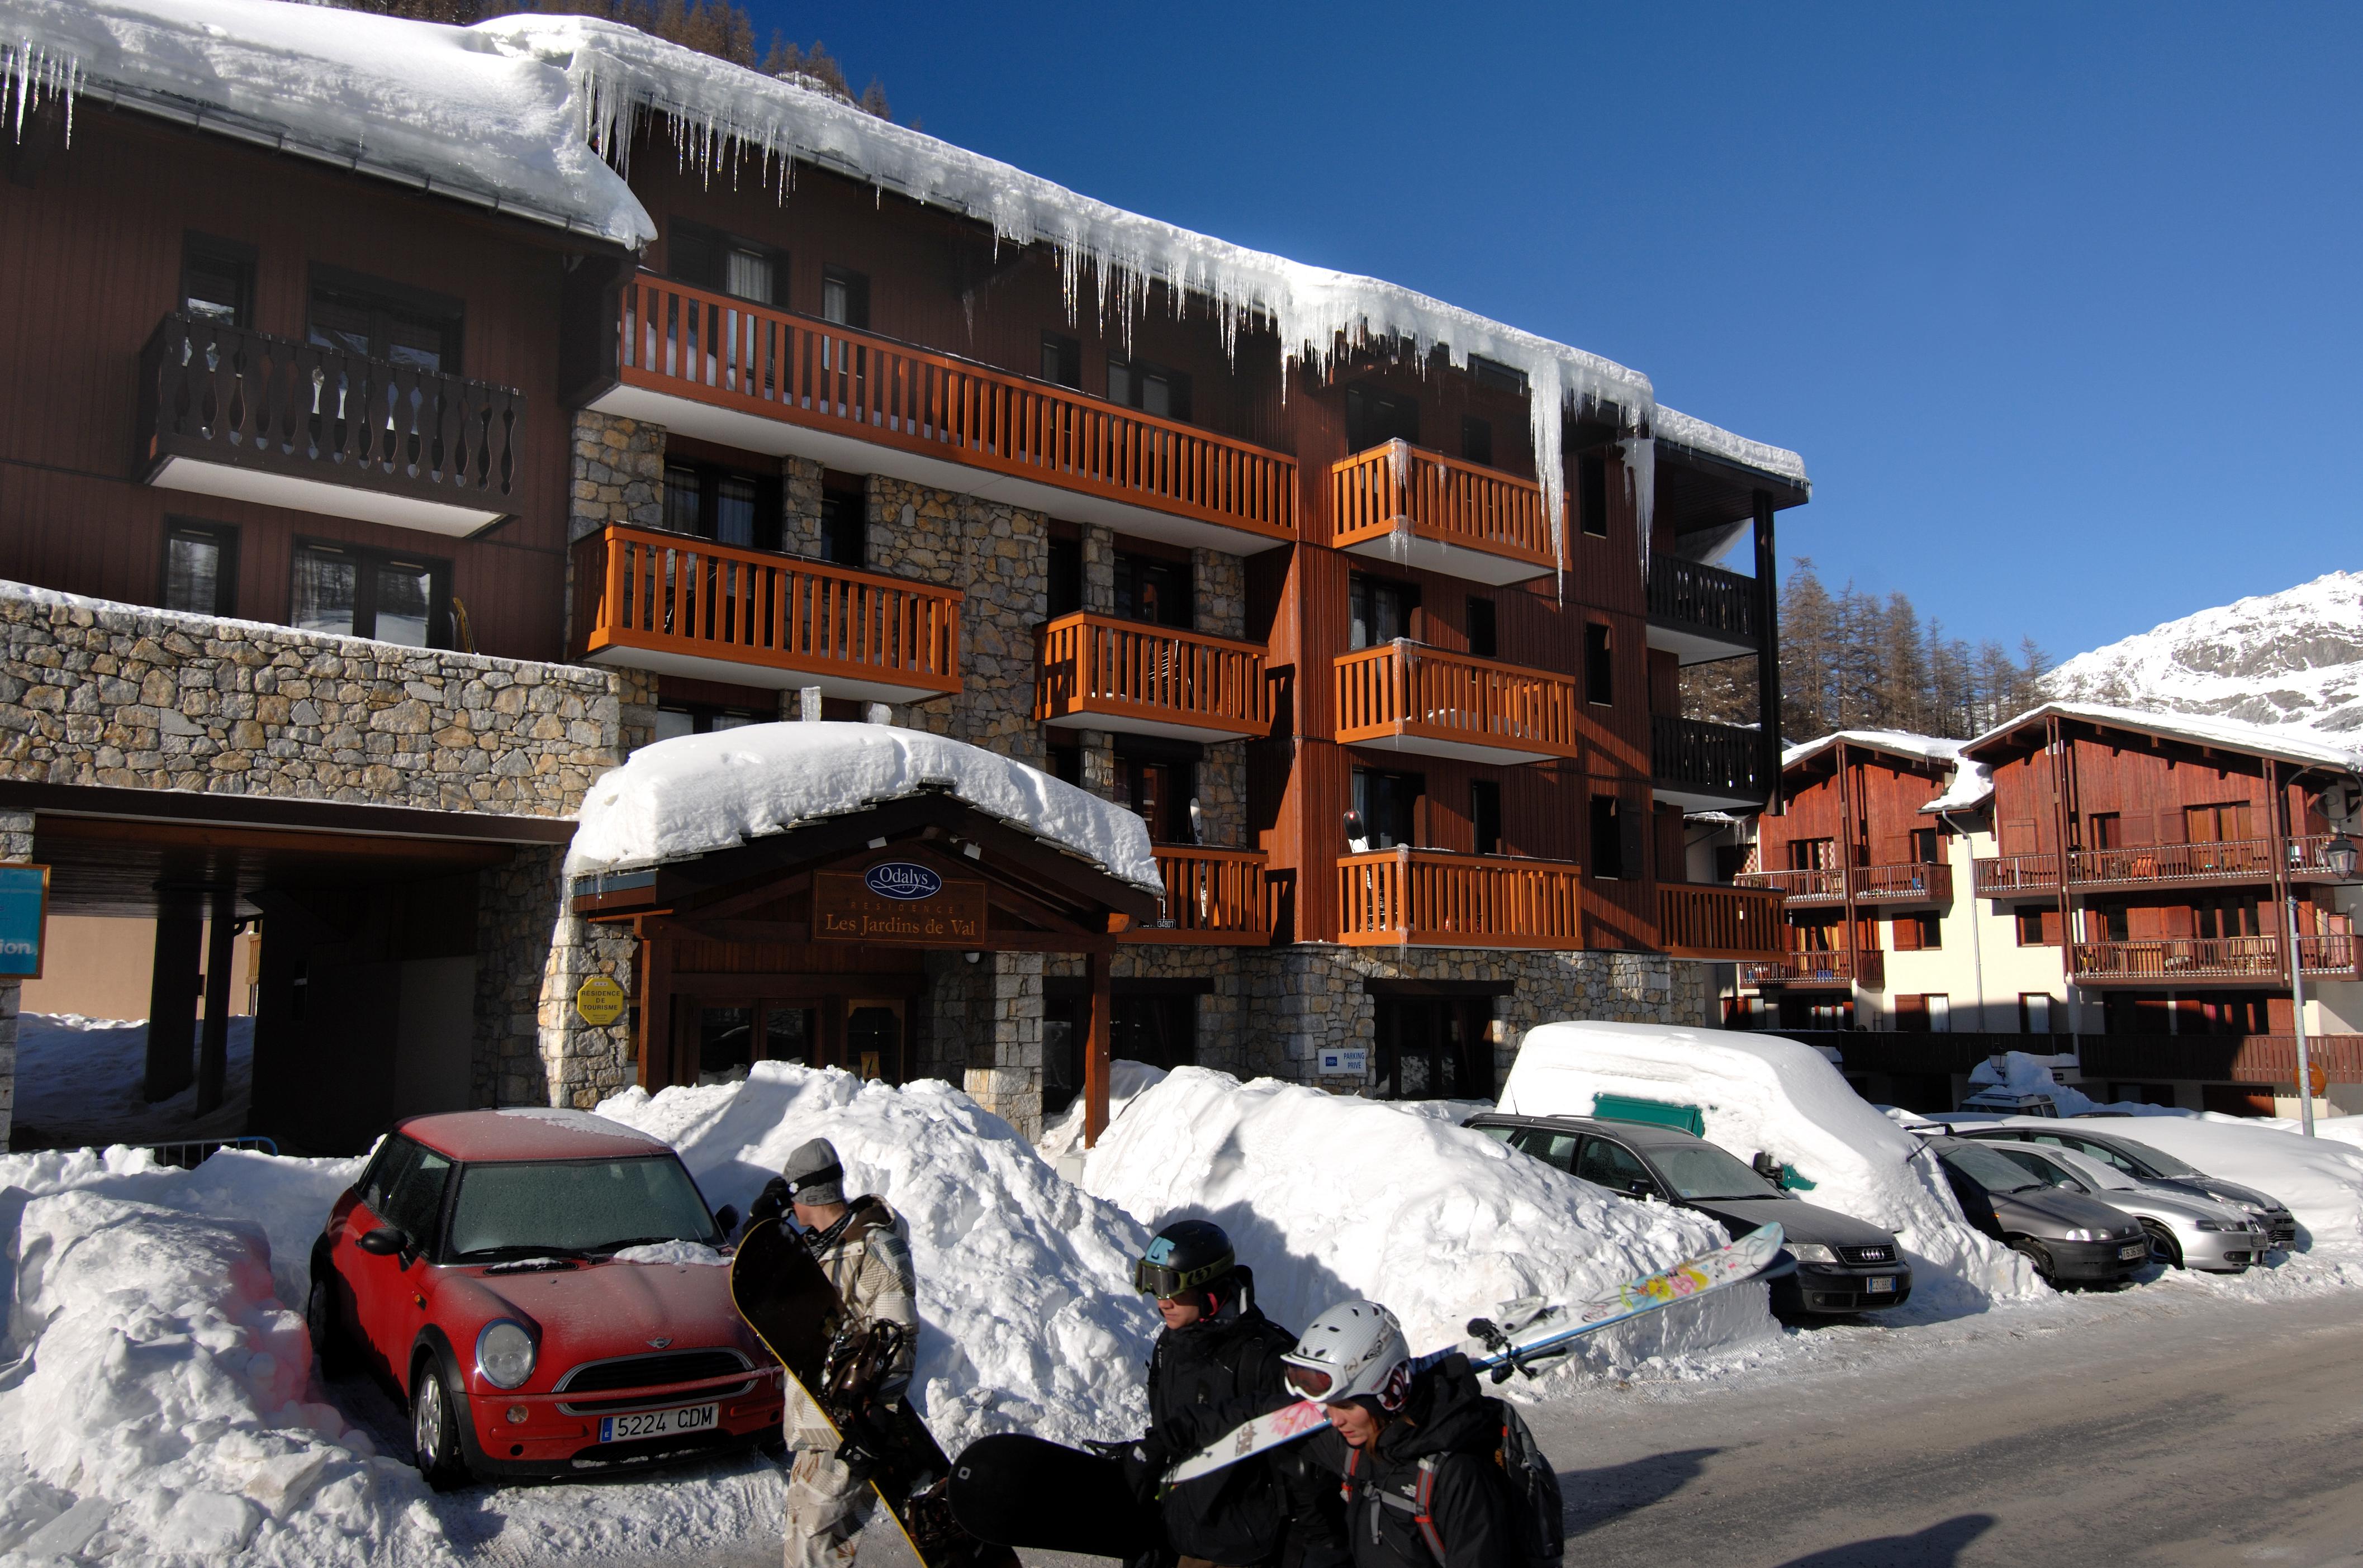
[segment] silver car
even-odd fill
[[[2258,1190],[2214,1177],[2130,1136],[2130,1126],[2124,1132],[2101,1125],[2108,1119],[2080,1117],[2055,1123],[1982,1124],[1957,1129],[1958,1136],[1984,1141],[2009,1141],[2062,1147],[2110,1165],[2148,1184],[2176,1189],[2239,1209],[2265,1228],[2270,1248],[2287,1251],[2295,1246],[2295,1218],[2283,1203]],[[2121,1127],[2129,1119],[2116,1119]]]
[[[2153,1260],[2170,1266],[2232,1274],[2242,1273],[2262,1257],[2269,1241],[2261,1222],[2234,1206],[2143,1180],[2103,1162],[2065,1148],[2031,1143],[1993,1144],[1996,1153],[2021,1165],[2047,1181],[2087,1193],[2139,1220],[2148,1234]]]

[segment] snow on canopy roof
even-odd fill
[[[1920,809],[1921,812],[1931,813],[1975,810],[1984,805],[1993,795],[1991,768],[1989,765],[1962,758],[1958,763],[1945,790]]]
[[[565,867],[568,878],[689,858],[930,790],[943,790],[979,810],[1090,861],[1123,881],[1161,895],[1164,889],[1143,818],[1031,767],[975,746],[924,732],[860,723],[770,723],[667,740],[644,747],[595,781],[584,799]]]
[[[1880,729],[1851,729],[1833,732],[1816,739],[1789,746],[1782,752],[1781,764],[1784,770],[1842,742],[1847,744],[1932,762],[1948,763],[1956,759],[1964,743],[1958,740],[1907,732]]]
[[[2300,725],[2262,726],[2224,718],[2179,712],[2147,711],[2088,702],[2053,701],[2022,713],[1964,744],[1960,749],[1969,754],[1994,745],[2028,723],[2054,716],[2179,740],[2205,746],[2355,772],[2363,769],[2363,756],[2353,746]]]

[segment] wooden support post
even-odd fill
[[[203,934],[199,891],[191,888],[159,889],[145,1060],[144,1098],[150,1102],[167,1099],[187,1088],[193,1081],[193,1055],[195,1043],[198,977]]]
[[[652,1093],[671,1085],[673,1072],[672,1029],[673,998],[671,992],[672,937],[635,922],[640,960],[640,982],[638,1001],[638,1086]]]
[[[1083,1088],[1085,1099],[1084,1147],[1093,1147],[1107,1125],[1109,1114],[1113,951],[1104,949],[1093,952],[1089,957],[1091,996]]]
[[[228,1030],[238,894],[234,889],[217,889],[212,897],[205,972],[203,1024],[199,1051],[196,1110],[201,1116],[219,1108],[225,1099]]]
[[[1759,650],[1758,661],[1760,764],[1766,786],[1766,812],[1776,808],[1781,795],[1781,760],[1783,749],[1781,734],[1781,696],[1779,666],[1777,569],[1772,496],[1758,491],[1753,499],[1755,566],[1758,587]]]

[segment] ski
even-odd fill
[[[1604,1328],[1752,1279],[1773,1264],[1784,1242],[1781,1225],[1769,1223],[1718,1250],[1620,1286],[1612,1293],[1584,1303],[1557,1306],[1534,1297],[1503,1305],[1495,1320],[1477,1319],[1470,1323],[1470,1337],[1459,1344],[1415,1358],[1414,1368],[1422,1371],[1456,1353],[1467,1355],[1473,1368],[1490,1373],[1497,1384],[1517,1372],[1535,1376],[1537,1368],[1571,1354],[1577,1340]],[[1321,1404],[1304,1399],[1269,1413],[1237,1428],[1176,1464],[1162,1479],[1166,1487],[1191,1480],[1304,1436],[1326,1423]]]

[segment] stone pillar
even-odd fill
[[[663,521],[663,470],[666,432],[662,425],[583,410],[573,414],[570,492],[562,613],[570,644],[582,630],[575,626],[577,553],[573,544],[612,524],[660,528]]]
[[[986,953],[970,968],[968,1049],[963,1088],[979,1104],[1003,1117],[1029,1143],[1040,1135],[1042,1121],[1043,955],[1033,953]]]
[[[536,1037],[546,1096],[536,1103],[586,1110],[637,1080],[637,1050],[632,1028],[638,999],[638,944],[627,925],[590,922],[570,913],[560,917],[552,933],[538,1001]],[[575,1010],[574,999],[582,984],[594,975],[606,975],[627,992],[626,1013],[611,1025],[597,1028],[584,1021]]]
[[[1204,814],[1206,843],[1213,846],[1251,847],[1247,812],[1247,741],[1207,745],[1198,771],[1197,792]],[[1193,550],[1194,605],[1197,630],[1211,635],[1237,639],[1247,636],[1245,563],[1242,557],[1200,548]]]
[[[18,980],[0,981],[0,1151],[6,1150],[13,1121],[20,988]],[[28,863],[33,857],[34,816],[29,812],[0,812],[0,862]]]
[[[1084,524],[1082,527],[1082,607],[1087,613],[1114,614],[1115,611],[1115,534],[1110,528]]]
[[[816,558],[822,554],[823,466],[816,461],[791,455],[781,458],[782,488],[781,548],[788,553]]]

